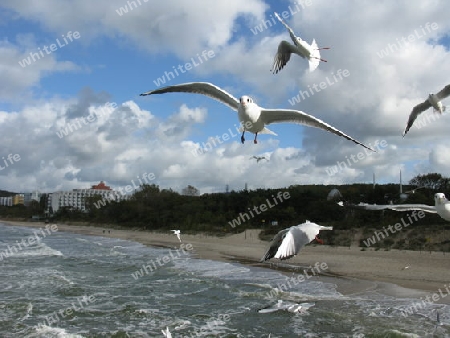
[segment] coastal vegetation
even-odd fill
[[[449,179],[437,173],[416,176],[402,190],[406,192],[418,187],[422,188],[400,196],[399,184],[374,185],[370,184],[330,185],[294,185],[281,189],[264,189],[233,191],[227,193],[197,194],[185,193],[197,190],[192,186],[181,194],[170,189],[162,189],[156,185],[142,185],[129,199],[118,202],[112,200],[98,208],[100,195],[86,199],[87,213],[67,207],[60,208],[55,214],[49,216],[52,222],[70,223],[81,222],[86,224],[156,231],[166,231],[172,229],[179,229],[184,233],[204,232],[219,235],[242,232],[248,229],[263,229],[260,239],[269,240],[280,230],[307,220],[326,226],[333,226],[335,230],[319,234],[326,244],[340,246],[359,246],[368,250],[367,239],[376,232],[400,222],[408,213],[387,210],[383,211],[369,211],[350,209],[340,206],[336,203],[341,200],[357,204],[361,202],[381,204],[393,203],[434,204],[433,194],[437,192],[442,192],[449,196],[450,189]],[[442,219],[438,215],[426,213],[424,217],[415,219],[400,231],[392,232],[371,244],[369,248],[377,250],[401,249],[416,250],[450,251],[450,223]],[[6,219],[28,219],[37,214],[44,214],[45,204],[41,198],[41,202],[32,201],[30,206],[17,205],[10,207],[0,206],[0,217]],[[336,188],[341,194],[329,194]],[[232,221],[240,218],[240,222]]]

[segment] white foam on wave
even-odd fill
[[[58,250],[53,249],[42,242],[39,242],[36,246],[31,246],[16,253],[14,253],[12,257],[36,256],[63,256],[62,252]]]
[[[36,328],[36,335],[30,336],[32,337],[36,337],[57,338],[84,338],[83,336],[76,334],[69,333],[64,329],[55,327],[51,327],[46,325],[38,325]]]

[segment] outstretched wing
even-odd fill
[[[387,209],[397,211],[410,211],[415,210],[422,211],[430,213],[437,213],[435,206],[431,206],[422,204],[412,204],[382,205],[361,203],[357,205],[353,204],[344,204],[343,206],[355,209],[370,210],[385,210]]]
[[[298,110],[280,109],[261,109],[261,118],[265,124],[288,122],[294,123],[301,124],[322,129],[337,135],[345,138],[370,150],[376,152],[373,149],[356,140],[339,130],[317,118],[313,116]]]
[[[415,106],[411,112],[408,120],[407,125],[403,133],[403,137],[405,136],[408,131],[409,131],[419,114],[428,109],[432,106],[428,99],[423,102]]]
[[[292,257],[297,254],[300,249],[307,244],[310,243],[310,239],[308,238],[307,234],[298,227],[296,226],[290,228],[283,240],[274,257],[281,260],[288,259]]]
[[[285,235],[288,231],[290,229],[286,229],[279,231],[272,240],[269,246],[269,248],[259,262],[263,262],[270,259],[274,257],[277,252],[278,249],[282,242]]]
[[[169,86],[150,91],[140,94],[140,96],[143,96],[155,94],[162,94],[172,92],[179,92],[201,94],[207,96],[216,100],[228,106],[234,110],[238,111],[239,102],[236,98],[229,93],[219,87],[207,82],[191,82],[177,85]]]
[[[277,18],[285,27],[288,31],[293,42],[296,44],[298,43],[298,39],[302,40],[300,38],[296,36],[292,29],[284,22],[278,14],[279,13],[274,12],[274,13]]]
[[[290,59],[291,53],[295,52],[295,47],[291,44],[288,42],[284,40],[280,42],[276,55],[275,54],[273,65],[271,71],[275,74],[277,74],[287,63]]]
[[[449,96],[450,94],[450,85],[447,85],[440,91],[436,94],[436,97],[440,100],[441,100]]]

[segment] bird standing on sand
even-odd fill
[[[174,232],[174,233],[178,238],[181,243],[181,231],[179,230],[170,230]]]
[[[275,12],[274,14],[281,23],[285,26],[289,33],[294,45],[284,40],[280,42],[277,52],[274,58],[274,62],[271,71],[275,74],[279,72],[287,63],[290,59],[291,54],[293,53],[305,58],[309,61],[309,68],[310,72],[314,71],[319,65],[320,61],[327,62],[326,60],[320,58],[320,49],[329,49],[329,47],[319,48],[313,38],[311,45],[310,45],[305,41],[295,35],[292,29],[281,19],[279,15]]]
[[[323,244],[323,241],[317,237],[321,230],[333,230],[333,227],[322,226],[309,221],[305,221],[307,222],[279,231],[271,242],[268,250],[260,261],[261,262],[268,260],[272,258],[276,258],[281,260],[288,259],[296,255],[302,247],[316,239],[319,243]]]
[[[441,114],[445,111],[446,107],[442,104],[441,100],[445,98],[450,95],[450,85],[446,85],[441,91],[436,94],[430,93],[427,99],[423,102],[415,106],[409,116],[408,120],[407,125],[403,133],[403,138],[412,126],[418,115],[430,108],[433,107],[434,112]]]
[[[264,126],[274,123],[290,122],[305,125],[322,129],[352,141],[370,150],[375,152],[374,150],[360,142],[352,138],[341,131],[331,126],[319,119],[315,117],[298,110],[282,109],[267,109],[260,107],[248,96],[242,96],[239,101],[233,96],[224,90],[210,83],[202,82],[193,82],[165,87],[140,94],[142,96],[167,93],[172,92],[182,92],[199,94],[203,94],[228,106],[238,112],[238,116],[242,129],[241,143],[245,142],[244,133],[248,131],[255,134],[254,143],[257,144],[257,137],[258,133],[277,135]]]
[[[436,213],[445,220],[450,221],[450,202],[443,193],[437,193],[434,196],[435,204],[436,205],[432,206],[421,204],[397,204],[379,205],[375,204],[371,205],[366,203],[361,203],[357,205],[351,204],[345,204],[342,202],[338,202],[339,205],[355,209],[372,210],[383,210],[388,209],[396,211],[423,211],[429,213]],[[413,212],[410,216],[417,220],[417,215]]]

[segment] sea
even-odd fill
[[[36,241],[28,240],[36,234],[37,229],[0,224],[0,337],[49,337],[53,338],[110,337],[120,338],[137,337],[322,337],[450,337],[450,305],[427,302],[412,312],[412,306],[421,301],[419,297],[403,298],[390,296],[371,289],[349,294],[340,293],[334,279],[311,278],[295,284],[291,283],[289,289],[278,287],[301,271],[286,272],[234,262],[221,262],[196,258],[192,251],[175,248],[148,247],[136,242],[106,237],[90,236],[58,231],[38,231]],[[288,311],[291,307],[299,311]]]

